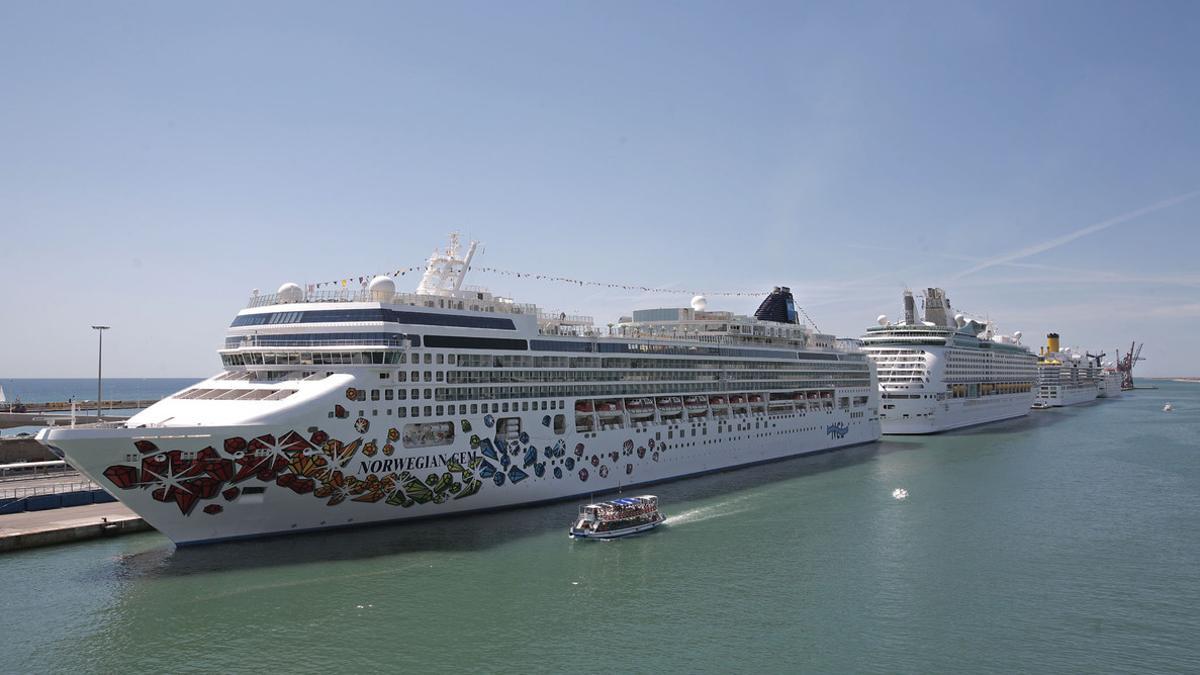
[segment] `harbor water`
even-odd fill
[[[11,672],[285,671],[654,672],[1198,672],[1200,660],[1200,384],[1155,382],[1159,388],[1065,409],[1037,411],[1022,419],[929,437],[887,437],[880,443],[654,486],[669,522],[651,534],[610,542],[570,541],[565,533],[580,503],[569,502],[466,517],[177,550],[156,532],[0,556],[6,628],[0,632],[0,670]]]

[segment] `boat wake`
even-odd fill
[[[701,522],[721,517],[739,514],[749,510],[750,506],[743,506],[739,507],[732,503],[724,503],[709,506],[705,506],[687,510],[675,515],[668,516],[664,521],[664,525],[676,526]]]

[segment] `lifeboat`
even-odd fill
[[[745,405],[746,401],[746,397],[744,395],[736,394],[730,397],[731,403],[736,406],[741,406]]]
[[[709,396],[709,405],[714,408],[722,408],[726,407],[727,403],[727,399],[723,396]]]
[[[792,396],[792,401],[802,401],[806,400],[806,396],[805,396],[804,392],[794,392]]]
[[[708,410],[708,400],[704,397],[692,396],[684,399],[684,404],[689,412],[703,412]]]
[[[596,401],[596,411],[602,415],[610,415],[619,413],[622,411],[621,406],[619,401],[605,400],[605,401]]]
[[[625,408],[632,418],[643,418],[652,416],[655,412],[655,408],[653,400],[648,398],[635,398],[625,400]]]
[[[578,400],[575,404],[575,410],[579,413],[590,413],[594,411],[594,405],[592,400]]]
[[[673,415],[681,412],[683,405],[680,397],[661,397],[656,400],[658,410],[664,415]]]
[[[763,403],[763,397],[759,394],[749,394],[749,402],[752,404],[759,404]]]

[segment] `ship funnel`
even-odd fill
[[[756,319],[781,323],[798,323],[794,300],[789,287],[775,287],[771,293],[762,302],[754,314]]]
[[[1060,336],[1056,333],[1049,333],[1047,336],[1047,352],[1053,353],[1060,351],[1060,341],[1059,343]]]
[[[913,325],[916,323],[915,314],[915,302],[911,291],[905,290],[903,294],[904,314],[904,323],[908,325]]]
[[[950,303],[943,289],[937,288],[927,288],[925,295],[925,313],[924,320],[938,326],[950,328],[955,327],[954,319],[951,313]]]

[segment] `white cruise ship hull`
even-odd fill
[[[1116,372],[1106,372],[1103,377],[1098,380],[1098,398],[1113,398],[1121,396],[1123,392],[1121,386],[1122,381],[1120,373]]]
[[[1035,395],[1031,392],[990,396],[971,399],[924,400],[904,401],[897,402],[893,408],[883,411],[881,417],[881,426],[883,434],[931,434],[1015,418],[1028,414]]]
[[[1052,407],[1065,407],[1093,401],[1098,397],[1098,389],[1094,383],[1075,386],[1065,386],[1061,385],[1040,387],[1036,400],[1040,401]]]
[[[180,545],[481,511],[563,499],[875,441],[880,437],[880,422],[864,407],[777,415],[753,414],[604,430],[591,433],[555,433],[541,412],[521,412],[523,434],[513,439],[490,437],[491,448],[470,438],[497,434],[490,415],[454,416],[456,434],[453,446],[402,448],[396,420],[374,416],[364,430],[360,420],[329,419],[325,415],[288,424],[150,428],[53,428],[42,431],[37,438],[103,487],[173,541]],[[838,395],[865,395],[868,389],[852,389]]]

